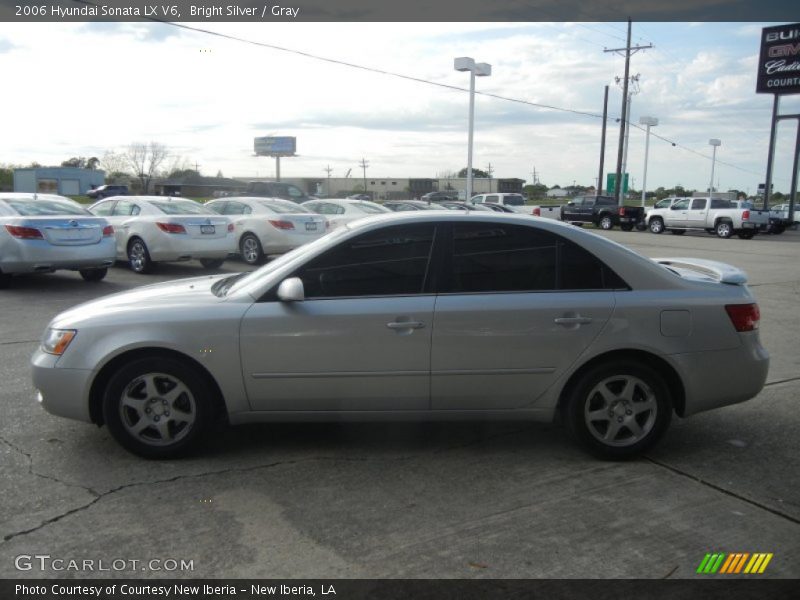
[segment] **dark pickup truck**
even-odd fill
[[[576,224],[591,223],[604,230],[609,230],[618,224],[623,231],[630,231],[643,220],[643,208],[633,206],[619,206],[614,197],[606,196],[577,196],[561,208],[561,221]]]

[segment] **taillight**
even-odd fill
[[[227,231],[230,233],[234,231],[234,225],[233,223],[229,223],[227,227]]]
[[[156,222],[157,227],[163,231],[167,233],[174,234],[185,234],[186,232],[184,226],[180,224],[168,223]]]
[[[35,228],[19,226],[7,225],[5,226],[7,230],[12,236],[21,239],[44,239],[41,231]]]
[[[725,309],[729,316],[737,332],[743,332],[756,330],[759,326],[760,316],[760,310],[755,302],[750,304],[742,304],[726,305]]]
[[[109,225],[103,228],[103,237],[109,237],[114,235],[114,230],[113,226]]]
[[[277,220],[269,220],[269,223],[275,227],[282,230],[294,230],[294,225],[291,221]]]
[[[538,207],[534,207],[532,213],[533,216],[541,216],[541,211],[540,207],[536,206]]]
[[[750,211],[747,209],[745,209],[742,214],[742,219],[745,220],[749,220],[750,216]]]
[[[619,207],[618,212],[619,216],[625,216],[625,208],[623,207]]]

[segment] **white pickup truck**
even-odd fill
[[[704,230],[723,238],[729,238],[734,234],[743,239],[752,239],[759,230],[765,230],[769,225],[769,212],[735,207],[730,201],[718,198],[698,197],[696,198],[684,198],[675,202],[668,208],[653,208],[646,213],[645,222],[650,231],[658,234],[668,230],[675,234],[681,234],[693,230]]]

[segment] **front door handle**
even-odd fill
[[[559,325],[569,326],[572,325],[579,325],[588,324],[592,322],[592,318],[578,315],[579,316],[565,317],[559,317],[554,319],[554,322]]]
[[[390,329],[396,330],[413,329],[420,329],[425,327],[425,324],[423,322],[415,321],[397,321],[395,322],[389,322],[386,326]]]

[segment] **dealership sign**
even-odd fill
[[[296,151],[296,137],[256,137],[254,140],[254,150],[256,155],[261,156],[293,156]]]
[[[767,27],[762,30],[761,45],[757,81],[756,93],[789,94],[800,93],[800,22],[795,24]]]

